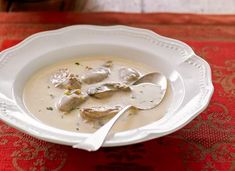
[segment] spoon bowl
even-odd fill
[[[164,96],[166,91],[165,87],[163,87],[159,85],[151,83],[141,83],[143,84],[134,85],[130,87],[131,91],[130,104],[134,107],[141,110],[146,110],[151,109],[157,106],[162,100]]]

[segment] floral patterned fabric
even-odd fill
[[[90,24],[107,25],[122,24],[150,29],[160,34],[168,36],[182,40],[192,46],[198,55],[203,57],[210,65],[212,69],[215,91],[211,101],[207,109],[181,130],[167,136],[142,143],[123,147],[107,148],[103,148],[96,152],[91,153],[66,146],[58,145],[38,140],[15,129],[0,121],[0,170],[8,171],[15,170],[67,170],[71,171],[80,170],[102,171],[119,170],[137,171],[140,170],[150,171],[161,170],[178,170],[195,171],[199,170],[212,171],[235,171],[235,52],[235,16],[206,16],[182,14],[134,14],[112,13],[78,14],[80,13],[0,13],[0,51],[16,44],[26,37],[34,33],[41,31],[59,28],[69,25],[76,24]]]

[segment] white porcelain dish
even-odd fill
[[[27,112],[22,100],[22,95],[24,84],[31,75],[40,68],[57,61],[76,56],[79,57],[98,55],[104,56],[113,55],[141,62],[156,68],[156,70],[162,72],[168,79],[173,91],[173,99],[167,112],[163,118],[148,125],[135,129],[117,133],[110,137],[105,141],[104,146],[119,146],[141,142],[166,135],[180,129],[188,123],[206,108],[213,93],[213,87],[211,79],[211,71],[208,63],[196,55],[190,47],[183,42],[161,36],[153,32],[148,30],[124,26],[104,26],[78,25],[51,31],[42,32],[31,36],[15,46],[0,53],[0,119],[12,126],[26,133],[43,140],[60,144],[73,145],[85,139],[90,134],[84,133],[78,133],[61,130],[46,125],[39,121],[34,119],[31,114]]]

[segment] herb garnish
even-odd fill
[[[53,108],[52,107],[48,107],[45,109],[53,111]]]
[[[53,93],[52,95],[51,93],[50,96],[53,100],[54,96]]]

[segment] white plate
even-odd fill
[[[19,44],[0,53],[0,118],[5,122],[22,131],[40,139],[61,144],[73,145],[85,139],[90,134],[70,132],[54,128],[33,119],[24,107],[22,100],[22,92],[25,82],[34,72],[40,68],[56,61],[75,56],[80,57],[95,55],[113,55],[138,61],[154,67],[159,71],[166,75],[173,90],[173,99],[167,113],[162,119],[140,128],[117,133],[110,137],[105,141],[104,146],[118,146],[136,143],[163,136],[173,132],[183,127],[207,107],[213,92],[213,87],[211,79],[211,71],[208,63],[196,55],[190,47],[184,43],[179,41],[161,36],[153,32],[148,30],[123,26],[102,26],[81,25],[77,26],[72,26],[56,30],[39,33],[31,36]]]

